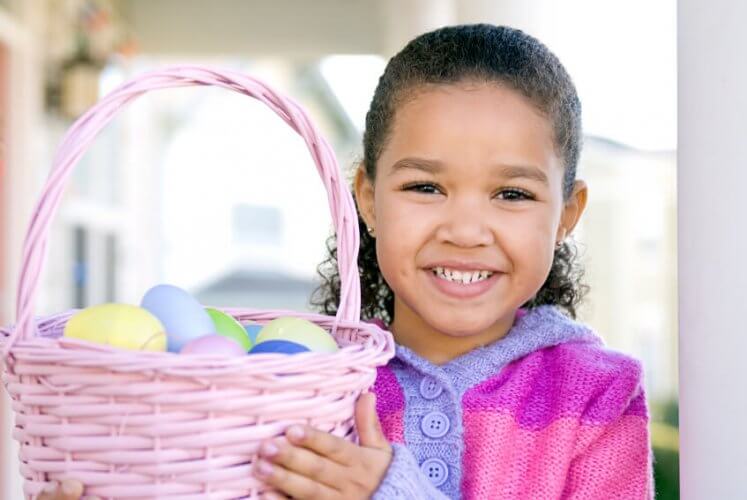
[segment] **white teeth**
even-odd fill
[[[432,269],[436,276],[449,281],[465,284],[469,284],[484,280],[490,277],[493,273],[490,271],[483,270],[473,271],[464,271],[452,270],[440,267],[437,267]]]

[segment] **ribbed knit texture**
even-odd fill
[[[543,306],[517,316],[516,324],[503,339],[437,367],[403,346],[398,346],[396,358],[379,370],[374,390],[377,395],[377,409],[385,434],[395,446],[394,459],[374,499],[398,498],[419,499],[444,498],[483,499],[653,499],[652,467],[648,429],[648,416],[639,361],[605,348],[600,338],[589,328],[570,319],[551,306]],[[421,426],[424,417],[435,411],[448,423],[448,432],[442,437],[430,438]],[[437,459],[449,469],[437,487],[419,467],[428,459]],[[442,387],[437,397],[423,393],[423,379]]]

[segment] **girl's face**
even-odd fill
[[[360,169],[356,181],[356,194],[363,219],[375,230],[379,267],[395,295],[395,316],[392,328],[395,333],[426,330],[433,335],[462,338],[478,336],[481,344],[505,335],[518,308],[537,293],[549,273],[556,243],[572,230],[585,205],[586,186],[579,180],[568,203],[564,203],[562,192],[563,169],[554,147],[552,126],[523,95],[500,85],[484,83],[426,86],[415,93],[397,110],[387,143],[378,161],[374,185]]]

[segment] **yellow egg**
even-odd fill
[[[68,320],[64,330],[65,337],[78,339],[112,346],[121,349],[151,351],[165,351],[167,347],[167,339],[163,325],[156,317],[146,310],[136,306],[125,304],[108,303],[87,308],[77,313]]]
[[[276,340],[290,341],[308,347],[311,351],[332,353],[339,349],[335,339],[325,330],[319,326],[309,321],[303,319],[291,317],[281,317],[271,321],[264,326],[257,335],[256,344],[259,344],[265,341]]]

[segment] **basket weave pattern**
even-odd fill
[[[111,92],[72,125],[60,146],[27,233],[17,295],[16,326],[0,331],[5,363],[4,382],[11,399],[15,420],[14,437],[20,444],[21,469],[26,497],[36,496],[48,481],[75,478],[86,484],[86,494],[109,498],[230,499],[256,496],[267,489],[250,474],[260,441],[279,435],[292,423],[305,423],[353,441],[353,403],[375,380],[376,370],[394,355],[392,335],[373,324],[360,322],[360,285],[357,266],[359,236],[354,201],[340,174],[333,152],[298,104],[259,81],[241,73],[195,66],[179,66],[144,74]],[[49,228],[71,170],[98,133],[128,103],[149,90],[196,85],[220,86],[257,99],[269,106],[305,140],[328,194],[329,206],[338,239],[338,253],[341,281],[341,303],[336,317],[280,310],[223,309],[242,322],[251,321],[263,324],[282,315],[307,319],[330,331],[342,349],[332,354],[308,352],[294,355],[260,354],[235,358],[126,351],[61,337],[66,322],[75,310],[44,318],[34,318],[34,299],[45,258]]]

